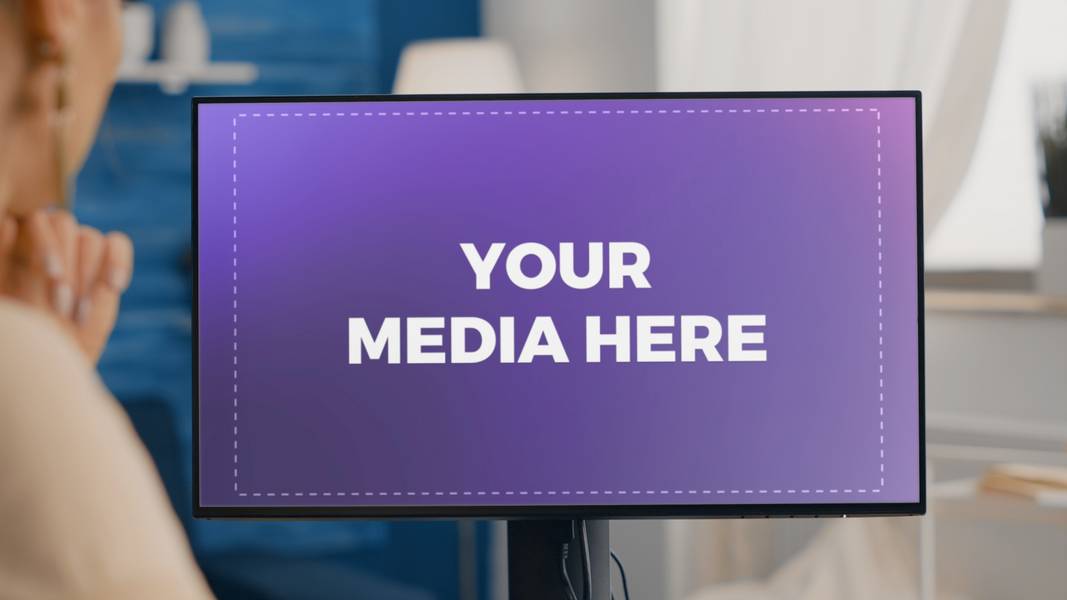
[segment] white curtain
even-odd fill
[[[955,194],[967,170],[985,110],[1001,44],[1009,0],[823,0],[799,2],[772,0],[660,0],[657,24],[658,69],[659,87],[664,90],[746,90],[921,89],[924,97],[925,219],[928,237]]]
[[[1009,5],[1008,0],[812,0],[798,3],[775,0],[659,0],[657,18],[657,75],[659,88],[666,91],[707,90],[723,91],[800,90],[920,89],[923,93],[925,231],[928,238],[961,187],[979,137],[1000,52]],[[683,594],[706,588],[699,598],[862,598],[875,588],[885,590],[885,597],[912,597],[918,583],[915,567],[900,557],[915,555],[906,524],[893,521],[865,520],[853,523],[837,523],[818,534],[804,552],[795,556],[781,570],[783,529],[773,522],[729,521],[689,522],[677,534],[686,538],[676,542],[688,564],[672,573],[671,588]],[[705,586],[739,580],[763,582],[711,588]]]

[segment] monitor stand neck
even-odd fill
[[[592,579],[592,598],[582,599],[583,575],[582,558],[578,530],[582,522],[574,520],[514,520],[508,522],[508,576],[509,600],[568,600],[561,568],[562,544],[569,544],[567,569],[578,600],[610,600],[611,564],[609,538],[609,522],[605,520],[585,520],[588,538]]]

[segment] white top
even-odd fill
[[[0,300],[0,598],[157,599],[203,600],[211,597],[147,454],[121,408],[104,387],[78,348],[44,316],[6,300]]]

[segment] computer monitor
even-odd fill
[[[575,518],[894,515],[924,512],[921,124],[919,92],[579,94],[197,98],[192,105],[193,231],[197,270],[194,307],[195,514],[200,517]]]

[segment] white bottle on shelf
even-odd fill
[[[172,5],[167,13],[161,37],[161,58],[169,64],[190,71],[200,68],[207,64],[210,56],[210,37],[200,5],[194,0],[180,0]]]

